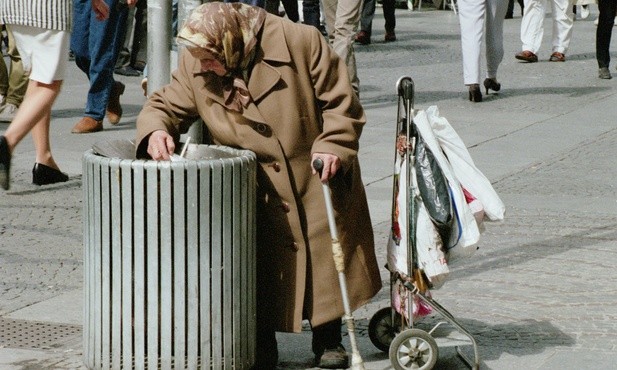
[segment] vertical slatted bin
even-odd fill
[[[250,369],[255,359],[255,216],[256,163],[254,153],[220,146],[189,145],[185,161],[165,162],[106,158],[89,151],[84,154],[83,166],[84,220],[84,362],[89,369]]]

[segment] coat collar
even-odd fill
[[[258,49],[255,59],[255,63],[247,86],[253,100],[242,115],[252,120],[260,122],[265,122],[258,110],[255,104],[272,90],[281,79],[281,73],[271,64],[276,63],[291,63],[291,58],[282,25],[283,21],[274,15],[268,14],[264,23],[261,39],[257,45]],[[204,85],[200,88],[200,92],[220,104],[224,106],[224,100],[221,81],[209,73],[201,72],[201,65],[197,59],[195,62],[192,73],[196,77],[201,76],[204,80]]]

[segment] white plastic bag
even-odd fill
[[[420,134],[432,152],[439,164],[443,173],[448,180],[455,213],[451,237],[445,246],[450,258],[454,256],[471,254],[477,248],[472,248],[479,240],[480,232],[474,216],[466,201],[461,185],[455,174],[453,167],[444,154],[441,148],[440,144],[435,135],[428,117],[425,111],[420,110],[414,118],[414,122]]]
[[[445,118],[440,116],[437,106],[431,106],[426,111],[427,118],[434,134],[447,158],[452,166],[453,173],[464,188],[468,190],[474,197],[480,201],[484,209],[485,214],[490,221],[500,221],[504,219],[505,211],[505,206],[495,191],[490,182],[475,165],[465,145],[459,136]]]

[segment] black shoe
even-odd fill
[[[472,84],[470,85],[469,86],[469,101],[478,102],[482,102],[482,96],[479,84]]]
[[[125,76],[129,76],[136,77],[141,75],[140,71],[130,66],[124,66],[126,67],[122,67],[114,69],[114,73],[117,74]]]
[[[10,155],[8,144],[4,136],[0,136],[0,187],[6,190],[9,190],[10,184],[10,169],[11,153]]]
[[[336,347],[328,349],[329,348],[324,349],[323,353],[316,355],[315,360],[315,366],[320,368],[327,369],[347,369],[349,364],[349,357],[342,344],[338,344]]]
[[[44,185],[68,181],[69,178],[67,174],[48,166],[39,163],[35,163],[32,171],[33,177],[33,184],[38,185]]]
[[[486,78],[483,83],[484,86],[486,90],[486,91],[487,96],[489,93],[489,89],[494,91],[496,92],[500,91],[501,85],[499,82],[497,82],[496,78]]]

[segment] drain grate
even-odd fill
[[[0,318],[0,348],[40,349],[49,349],[62,347],[62,346],[74,341],[80,341],[82,337],[82,327],[77,325],[48,323],[42,322],[23,320],[19,320],[4,318]]]

